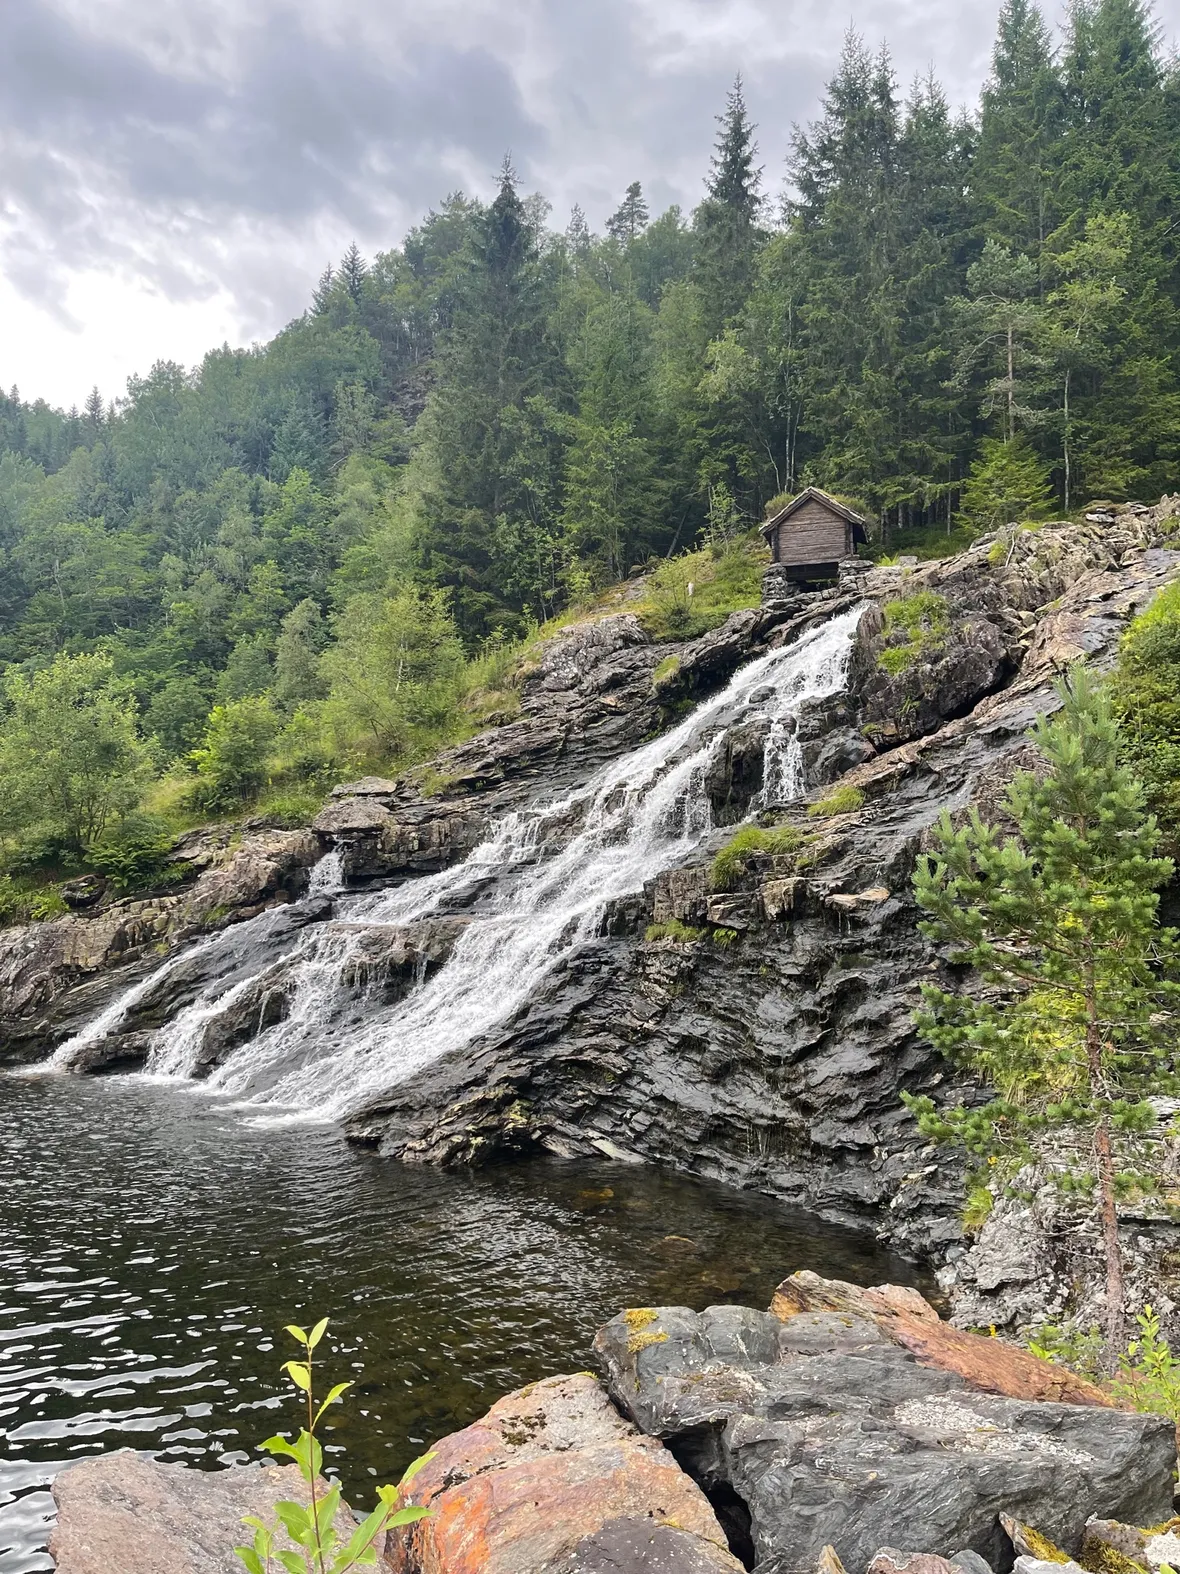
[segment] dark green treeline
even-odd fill
[[[355,249],[321,278],[308,311],[261,350],[211,352],[195,372],[160,363],[111,411],[94,395],[80,414],[0,396],[0,661],[35,668],[59,653],[101,649],[133,690],[147,730],[177,754],[194,747],[211,705],[269,692],[291,710],[323,692],[322,659],[345,607],[441,590],[469,650],[498,630],[511,635],[634,565],[759,519],[769,498],[812,481],[859,500],[891,529],[946,530],[961,514],[986,522],[989,508],[1075,507],[1089,497],[1151,496],[1176,483],[1180,422],[1180,77],[1142,0],[1074,0],[1058,43],[1031,0],[1005,0],[990,78],[975,117],[956,116],[933,78],[901,91],[888,58],[849,36],[818,120],[793,138],[782,200],[757,144],[738,83],[724,110],[700,206],[651,216],[637,180],[599,237],[579,211],[556,233],[542,197],[523,197],[507,166],[490,205],[454,193],[395,249],[366,262]]]

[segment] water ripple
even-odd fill
[[[282,1325],[327,1314],[333,1321],[324,1347],[326,1376],[357,1384],[325,1435],[328,1457],[357,1501],[369,1503],[373,1479],[391,1479],[423,1444],[479,1415],[499,1393],[549,1373],[586,1367],[593,1328],[624,1304],[764,1303],[781,1275],[803,1266],[864,1280],[907,1274],[869,1240],[832,1229],[759,1198],[635,1168],[594,1163],[511,1165],[472,1175],[409,1169],[349,1150],[332,1130],[309,1127],[254,1130],[216,1104],[170,1088],[115,1078],[4,1078],[0,1094],[0,1574],[32,1574],[52,1567],[44,1548],[53,1511],[47,1488],[57,1470],[76,1458],[126,1446],[207,1469],[256,1457],[259,1440],[298,1419],[277,1368],[288,1352]]]

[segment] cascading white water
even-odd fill
[[[761,802],[785,802],[802,792],[802,755],[793,724],[803,706],[841,690],[861,609],[854,609],[817,628],[793,646],[764,655],[739,671],[724,691],[702,704],[680,726],[602,769],[587,785],[560,801],[507,816],[463,864],[352,903],[344,919],[303,931],[287,961],[290,1010],[281,1024],[262,1028],[210,1076],[207,1088],[254,1105],[275,1106],[316,1118],[338,1118],[511,1017],[573,949],[596,934],[605,908],[688,855],[714,827],[705,779],[730,726],[757,716],[768,720]],[[472,915],[444,966],[400,1002],[361,1011],[350,968],[365,933],[380,925],[401,926],[470,902]],[[172,1078],[194,1074],[205,1027],[239,1002],[255,980],[239,978],[230,988],[214,986],[155,1036],[147,1073]],[[312,876],[322,891],[340,884],[337,865]],[[106,1032],[119,1015],[118,1003],[107,1012]],[[98,1022],[83,1036],[92,1043]]]

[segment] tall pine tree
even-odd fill
[[[707,184],[707,195],[694,214],[695,251],[693,275],[700,291],[706,323],[712,337],[734,321],[746,303],[753,282],[763,200],[754,129],[747,112],[740,76],[728,96],[725,113],[717,118],[720,127]]]

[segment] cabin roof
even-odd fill
[[[760,527],[760,532],[765,538],[784,523],[800,508],[809,501],[818,502],[846,522],[864,529],[866,522],[860,515],[817,487],[809,486]]]

